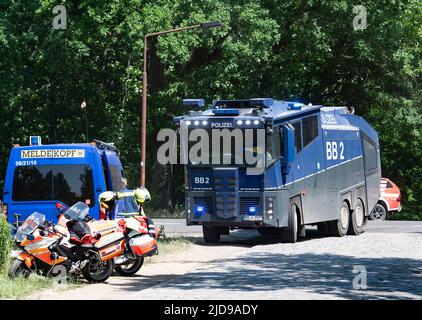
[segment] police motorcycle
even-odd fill
[[[106,281],[111,275],[114,268],[113,258],[124,252],[124,235],[116,230],[113,234],[103,236],[90,230],[88,223],[92,218],[88,216],[89,208],[85,203],[79,202],[62,213],[61,224],[53,225],[45,219],[43,214],[36,212],[29,216],[18,230],[15,236],[16,245],[21,251],[15,258],[9,270],[9,277],[15,277],[21,275],[26,277],[33,272],[40,273],[45,276],[55,276],[62,275],[78,277],[81,273],[87,281],[94,283]]]
[[[144,203],[150,201],[151,197],[146,188],[141,187],[134,190],[126,190],[122,192],[114,192],[108,191],[100,194],[99,201],[101,208],[108,212],[108,216],[112,218],[113,212],[116,223],[123,231],[125,239],[125,250],[123,254],[114,258],[115,270],[120,276],[131,276],[137,273],[143,264],[144,258],[158,253],[158,248],[156,239],[158,235],[158,229],[153,225],[153,221],[145,215],[143,208]]]

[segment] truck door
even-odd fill
[[[107,150],[102,151],[102,158],[104,173],[104,177],[106,182],[106,186],[108,191],[117,191],[115,192],[121,191],[122,187],[123,169],[120,160],[117,156],[115,152]]]
[[[313,115],[302,119],[302,123],[303,149],[305,160],[303,164],[304,168],[304,187],[305,191],[303,197],[303,216],[306,223],[324,221],[326,217],[325,208],[325,172],[323,169],[325,165],[324,154],[324,146],[322,134],[322,131],[320,132],[319,120],[317,115]]]
[[[367,199],[366,210],[369,214],[375,206],[379,199],[380,183],[381,178],[380,169],[380,159],[379,150],[376,143],[365,134],[361,134],[364,160],[364,166],[366,186],[366,195]]]
[[[325,174],[325,203],[326,221],[338,219],[340,204],[340,197],[339,193],[341,180],[346,178],[345,176],[341,176],[339,169],[339,165],[342,160],[343,155],[341,151],[342,141],[339,140],[338,130],[323,128],[324,148]]]
[[[291,123],[295,130],[295,136],[296,158],[292,165],[292,169],[291,173],[293,181],[294,181],[293,185],[293,189],[290,194],[294,196],[301,195],[304,191],[304,171],[303,164],[304,162],[302,148],[303,150],[302,141],[302,122],[299,120]]]

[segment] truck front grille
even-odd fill
[[[260,198],[258,197],[241,197],[240,200],[240,214],[248,214],[249,212],[249,208],[251,207],[255,207],[256,209],[256,213],[260,213]]]
[[[194,197],[194,201],[193,209],[195,213],[195,207],[199,206],[203,206],[204,208],[204,213],[207,214],[213,214],[214,210],[213,198],[211,197]]]

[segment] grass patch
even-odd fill
[[[157,240],[158,243],[159,255],[146,258],[144,263],[156,263],[160,262],[161,258],[169,254],[175,253],[189,249],[195,242],[190,238],[181,236],[173,237],[168,237],[162,232]]]
[[[28,278],[19,277],[15,279],[10,279],[4,272],[0,276],[0,299],[10,298],[9,299],[15,298],[20,298],[27,295],[42,289],[47,288],[52,288],[54,281],[50,278],[43,277],[35,274],[31,274]]]
[[[64,282],[60,283],[53,278],[49,277],[46,277],[33,273],[32,272],[28,278],[20,277],[12,279],[8,277],[7,272],[5,267],[0,273],[0,299],[18,299],[37,292],[43,289],[47,289],[58,290],[62,291],[76,288],[81,286],[83,284],[77,279],[72,279],[65,283]]]
[[[184,208],[178,208],[174,210],[158,209],[150,208],[146,208],[146,212],[148,216],[149,217],[155,219],[153,218],[172,219],[179,219],[186,218],[186,216]]]
[[[181,236],[179,237],[170,238],[162,239],[158,239],[158,243],[160,254],[161,254],[165,255],[176,251],[185,250],[189,248],[194,242],[193,240],[187,237],[183,237]]]

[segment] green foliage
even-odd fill
[[[5,216],[0,216],[0,273],[4,272],[5,270],[8,266],[10,257],[11,247],[12,247],[11,234],[10,226],[9,225],[4,217]]]
[[[379,132],[382,148],[383,174],[397,182],[404,192],[404,207],[417,215],[421,210],[422,197],[419,191],[422,187],[421,174],[421,64],[422,8],[419,0],[381,1],[373,0],[364,1],[368,14],[368,29],[355,31],[352,26],[354,2],[348,1],[213,0],[99,0],[63,1],[69,15],[68,30],[53,30],[52,25],[54,0],[3,0],[0,4],[0,147],[0,187],[10,147],[15,143],[25,144],[30,134],[39,134],[48,143],[85,141],[85,121],[79,105],[85,98],[88,105],[89,137],[115,142],[122,151],[122,159],[131,185],[137,184],[139,165],[139,117],[142,71],[143,34],[213,20],[223,21],[223,28],[180,32],[149,40],[149,84],[147,186],[151,189],[157,207],[174,209],[178,203],[183,203],[183,171],[180,166],[164,167],[157,163],[155,136],[160,128],[172,127],[172,117],[185,112],[180,105],[183,98],[204,98],[209,102],[217,98],[244,98],[262,96],[278,98],[302,97],[315,103],[354,106],[358,114],[366,116]]]

